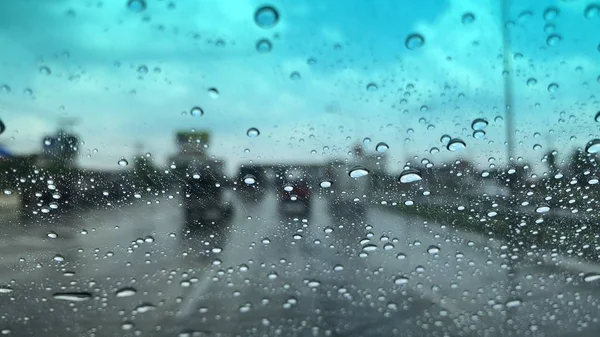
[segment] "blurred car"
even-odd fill
[[[231,217],[233,213],[233,207],[220,181],[224,177],[221,163],[216,163],[212,162],[209,164],[200,164],[191,166],[188,171],[184,180],[183,203],[186,226],[204,225],[222,223],[228,221]]]
[[[262,200],[262,197],[266,194],[267,186],[265,170],[255,166],[241,166],[236,181],[237,185],[237,189],[243,201],[257,201]]]
[[[282,186],[278,188],[277,201],[278,199],[278,208],[282,214],[294,214],[305,215],[310,213],[312,192],[308,181],[304,174],[300,172],[286,172],[286,174],[282,176]]]

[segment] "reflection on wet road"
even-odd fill
[[[573,317],[600,317],[597,286],[583,282],[577,273],[557,270],[545,264],[540,252],[528,256],[524,251],[513,276],[509,276],[505,244],[470,233],[460,232],[415,218],[405,217],[379,207],[369,207],[364,214],[334,207],[326,200],[316,196],[313,200],[310,214],[305,217],[288,216],[279,212],[274,193],[253,201],[237,200],[232,222],[202,228],[184,227],[179,197],[174,192],[172,197],[157,197],[112,210],[98,210],[66,215],[34,224],[8,220],[0,237],[0,329],[13,335],[108,336],[136,335],[159,336],[213,336],[248,335],[283,336],[475,335],[498,336],[514,335],[511,331],[528,331],[531,336],[577,335],[578,331],[562,331]],[[595,325],[584,323],[578,325],[581,335],[593,335],[600,322]]]

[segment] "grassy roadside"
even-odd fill
[[[494,237],[512,243],[523,251],[531,251],[537,248],[542,248],[564,255],[587,260],[593,262],[600,262],[600,233],[596,219],[582,214],[569,216],[553,214],[540,215],[533,212],[525,213],[520,213],[509,210],[502,211],[498,210],[498,214],[490,217],[487,210],[466,209],[462,210],[449,206],[416,204],[411,206],[402,205],[390,206],[384,206],[400,214],[419,217],[425,220],[445,225],[451,228],[481,234],[487,237]]]

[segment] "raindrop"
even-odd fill
[[[369,144],[371,141],[371,139],[367,137],[363,139],[363,144]]]
[[[600,16],[600,4],[594,4],[596,3],[588,5],[585,9],[584,14],[587,19],[591,19]]]
[[[482,118],[477,118],[472,122],[471,127],[474,130],[482,130],[486,128],[488,124],[488,121]]]
[[[248,185],[252,185],[256,183],[256,179],[253,175],[249,174],[245,176],[243,181]]]
[[[389,146],[385,143],[383,142],[379,142],[376,146],[376,151],[382,153],[386,152],[389,148]]]
[[[422,180],[422,176],[420,172],[418,170],[414,169],[407,169],[402,172],[399,177],[399,182],[404,183],[411,183],[416,182]]]
[[[115,296],[118,297],[129,297],[134,295],[138,292],[137,291],[135,288],[131,287],[125,287],[116,291]]]
[[[137,70],[140,75],[144,75],[148,73],[148,69],[147,66],[143,65],[142,65],[140,66],[139,66]]]
[[[332,186],[332,182],[327,180],[320,182],[320,186],[323,188],[328,188]]]
[[[118,161],[118,165],[122,167],[128,166],[128,161],[126,159],[122,158]]]
[[[349,172],[349,176],[352,178],[358,178],[363,177],[369,174],[369,172],[365,167],[361,166],[354,166]]]
[[[314,280],[309,280],[307,284],[309,288],[315,288],[321,285],[320,281]]]
[[[408,283],[409,279],[407,277],[401,276],[403,277],[399,277],[394,280],[394,284],[399,285],[403,285]]]
[[[10,286],[2,285],[0,285],[0,294],[4,294],[11,293],[13,290]]]
[[[58,237],[57,233],[53,231],[47,233],[47,237],[54,239]]]
[[[254,15],[254,19],[257,25],[261,28],[266,29],[274,27],[277,23],[279,19],[279,13],[274,7],[270,6],[264,6],[259,8],[258,8]]]
[[[366,245],[361,249],[366,252],[371,252],[377,250],[377,245],[373,244],[368,244]]]
[[[540,214],[548,212],[550,209],[550,207],[548,206],[540,206],[538,207],[537,207],[535,211],[537,212],[535,213],[540,213]]]
[[[473,132],[473,137],[477,139],[482,139],[484,138],[486,134],[484,130],[477,130]]]
[[[370,83],[366,86],[366,90],[369,92],[374,92],[378,90],[378,86],[374,83]]]
[[[473,13],[469,12],[462,14],[462,18],[461,22],[466,25],[466,24],[470,24],[474,22],[475,21],[475,17]]]
[[[127,3],[127,8],[132,11],[137,13],[141,12],[145,10],[147,6],[145,0],[129,0]]]
[[[216,88],[213,87],[208,89],[208,93],[209,97],[213,99],[217,99],[219,96],[219,92],[217,88]]]
[[[39,72],[42,74],[47,76],[51,74],[51,72],[50,68],[46,66],[43,66],[39,68]]]
[[[449,135],[445,134],[446,135],[442,135],[440,139],[440,142],[445,143],[447,144],[451,139],[451,137]]]
[[[533,147],[533,150],[537,150],[536,151],[541,149],[543,147],[539,144],[535,144]]]
[[[406,259],[406,255],[403,253],[398,253],[396,256],[396,257],[398,260],[402,260]]]
[[[435,154],[439,153],[439,148],[436,147],[432,147],[429,152],[431,153],[429,154]]]
[[[0,122],[0,134],[4,133],[4,132],[6,129],[5,125],[1,119]]]
[[[528,85],[526,86],[532,87],[537,84],[537,80],[534,78],[529,78],[526,83]]]
[[[195,107],[193,107],[190,111],[190,115],[194,117],[199,117],[203,116],[204,112],[203,109],[197,106]]]
[[[558,90],[559,86],[559,85],[555,83],[551,83],[547,88],[548,91],[552,93],[556,92]]]
[[[59,262],[63,262],[65,259],[62,255],[58,254],[56,254],[53,258],[53,260]]]
[[[290,74],[290,79],[296,81],[301,79],[301,76],[299,72],[295,71]]]
[[[259,136],[260,135],[260,131],[258,129],[253,127],[247,130],[247,136],[251,138],[255,138]]]
[[[547,45],[552,47],[558,45],[562,40],[562,36],[561,36],[557,34],[551,34],[547,37],[546,41]]]
[[[433,254],[438,254],[440,250],[440,248],[438,246],[432,245],[428,247],[427,252],[430,254],[435,255]]]
[[[590,154],[592,154],[600,152],[600,139],[594,139],[587,143],[587,144],[585,148],[585,151]]]
[[[124,330],[130,330],[134,328],[135,326],[133,322],[127,321],[123,323],[122,322],[121,329]]]
[[[592,272],[588,273],[587,272],[584,276],[584,281],[587,282],[594,282],[600,280],[600,273]]]
[[[55,299],[68,301],[75,302],[79,302],[91,299],[92,295],[91,293],[87,292],[57,292],[52,295]]]
[[[596,122],[600,122],[600,111],[598,111],[595,116],[594,119]],[[3,125],[1,124],[1,120],[0,123],[0,134],[2,131],[2,127]]]
[[[550,7],[546,9],[543,14],[544,19],[549,21],[554,19],[559,15],[559,11],[558,8],[554,7]]]
[[[410,50],[415,50],[420,48],[424,45],[425,41],[422,35],[414,33],[415,34],[411,34],[406,38],[405,43],[406,48]]]
[[[153,236],[148,235],[148,236],[145,237],[144,240],[146,243],[151,243],[155,241],[153,240],[155,240]]]
[[[265,38],[258,40],[256,43],[256,49],[259,53],[264,54],[270,53],[272,49],[272,45],[271,42],[267,39],[263,39]]]
[[[139,313],[144,313],[155,310],[156,308],[156,306],[150,303],[143,303],[137,307],[136,306],[135,311]]]
[[[519,299],[514,299],[506,302],[505,305],[507,308],[511,308],[520,306],[522,303],[523,302]]]
[[[447,147],[448,150],[453,152],[462,150],[466,148],[466,143],[460,139],[456,138],[449,140]]]

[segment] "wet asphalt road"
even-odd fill
[[[257,202],[235,199],[235,214],[228,224],[188,231],[184,225],[178,196],[145,197],[127,206],[83,211],[54,218],[27,222],[5,216],[0,242],[0,331],[10,336],[236,336],[458,336],[596,336],[600,325],[600,284],[582,282],[582,274],[545,265],[542,251],[520,252],[515,275],[509,276],[504,244],[471,233],[459,232],[415,218],[402,216],[379,207],[370,207],[363,216],[333,209],[324,198],[314,197],[310,215],[306,218],[279,214],[274,194],[269,194]],[[116,293],[125,288],[132,288],[127,297],[119,297]],[[67,300],[52,295],[67,293]]]

